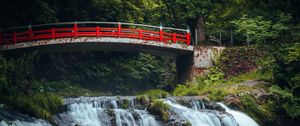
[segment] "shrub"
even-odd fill
[[[264,123],[269,122],[273,119],[272,115],[270,111],[267,107],[261,106],[258,104],[254,97],[253,97],[249,95],[245,95],[240,97],[241,103],[241,109],[251,117],[255,120],[261,123],[260,124]]]

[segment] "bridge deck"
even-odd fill
[[[43,45],[41,44],[34,44],[31,42],[39,42],[36,40],[48,40],[62,38],[92,37],[96,37],[101,38],[105,37],[120,38],[127,38],[146,41],[156,41],[157,43],[172,44],[177,44],[190,45],[190,35],[189,30],[178,29],[174,28],[152,26],[148,25],[135,24],[115,22],[80,22],[76,23],[67,23],[36,25],[28,27],[21,27],[4,29],[0,34],[0,45],[2,48],[2,50],[15,49],[21,45],[27,45],[24,43],[32,43],[30,45]],[[30,47],[28,46],[21,46],[24,47]],[[14,44],[16,46],[10,46]],[[117,27],[111,27],[116,26]]]

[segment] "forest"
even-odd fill
[[[160,115],[165,119],[165,111],[169,108],[156,100],[170,96],[202,96],[209,101],[223,101],[229,106],[246,113],[261,125],[271,126],[275,125],[282,126],[289,125],[293,126],[299,124],[300,116],[300,0],[294,0],[12,0],[6,1],[2,0],[0,4],[0,31],[9,27],[24,26],[39,24],[65,22],[95,21],[124,22],[190,29],[192,46],[223,46],[227,48],[222,53],[214,62],[214,67],[210,68],[208,74],[198,77],[186,84],[176,84],[174,78],[176,70],[174,59],[165,58],[142,53],[106,52],[97,51],[89,52],[75,52],[44,54],[34,51],[23,54],[8,54],[0,52],[0,122],[1,120],[1,110],[15,110],[39,118],[43,118],[53,124],[53,115],[61,112],[64,97],[95,96],[137,95],[141,100],[146,97],[150,99],[149,107],[157,105],[158,109],[154,108],[154,113]],[[251,86],[240,86],[250,81],[268,83]],[[219,36],[222,35],[221,43],[210,40]],[[256,91],[261,95],[266,97],[258,97]],[[233,34],[233,41],[229,40]]]

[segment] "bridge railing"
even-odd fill
[[[190,45],[190,33],[188,29],[180,29],[167,27],[157,26],[138,24],[129,23],[113,22],[66,22],[62,23],[45,24],[28,26],[17,27],[13,27],[1,30],[0,35],[0,45],[7,45],[26,42],[37,40],[50,39],[62,38],[71,37],[105,37],[128,38],[156,41],[166,43],[179,43],[183,44]]]

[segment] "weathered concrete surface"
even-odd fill
[[[78,37],[76,38],[64,38],[54,39],[42,40],[27,42],[17,43],[13,45],[6,45],[0,46],[0,51],[8,51],[30,48],[34,48],[43,52],[49,52],[72,51],[91,51],[95,50],[108,51],[115,51],[136,52],[140,52],[149,53],[154,55],[171,57],[172,58],[176,58],[178,54],[193,54],[193,46],[185,45],[184,44],[166,43],[155,41],[147,41],[143,40],[126,38],[104,37]]]
[[[225,47],[211,46],[207,46],[205,47],[194,47],[193,55],[188,55],[190,54],[184,55],[178,55],[176,59],[176,82],[182,84],[186,83],[186,81],[192,81],[194,77],[199,76],[206,74],[209,70],[208,69],[213,66],[215,61],[221,54]]]
[[[208,69],[214,65],[214,61],[220,56],[222,52],[225,48],[226,47],[212,46],[208,46],[204,47],[194,47],[194,63],[192,75],[195,76],[203,75],[204,74],[208,72]]]

